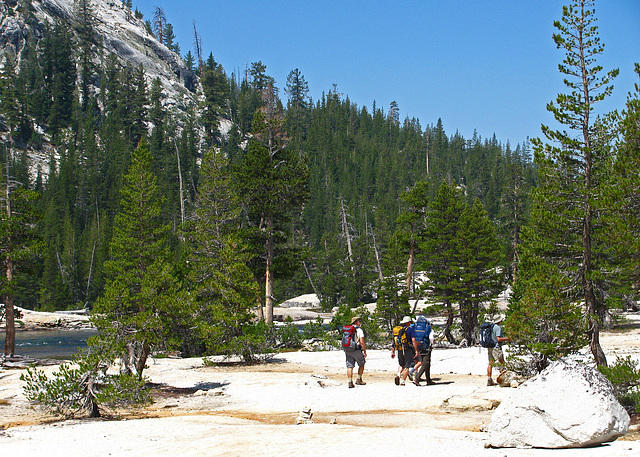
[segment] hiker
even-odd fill
[[[415,329],[411,327],[412,321],[411,316],[405,316],[398,326],[394,327],[393,332],[394,343],[392,346],[392,352],[391,357],[394,358],[397,350],[399,367],[394,379],[395,384],[404,386],[407,378],[409,375],[409,370],[415,366],[416,360],[419,356],[418,344],[415,337]]]
[[[361,328],[362,322],[362,317],[356,316],[351,320],[351,324],[343,327],[343,335],[342,342],[344,353],[345,351],[348,382],[348,388],[354,388],[353,375],[353,370],[356,364],[358,364],[358,376],[355,382],[358,385],[366,385],[362,378],[367,355],[366,349],[364,332]]]
[[[501,346],[502,344],[510,341],[510,339],[504,336],[500,325],[504,320],[505,316],[502,314],[498,314],[492,319],[491,332],[490,337],[494,347],[488,346],[488,360],[487,377],[488,375],[487,386],[493,386],[497,384],[492,378],[492,368],[496,361],[500,368],[499,367],[501,373],[505,370],[504,366],[505,362],[504,355]]]
[[[413,381],[416,386],[420,385],[422,375],[427,374],[425,379],[428,386],[435,384],[430,375],[431,355],[434,339],[434,334],[431,323],[426,317],[419,315],[416,319],[414,330],[416,334],[416,340],[418,344],[419,356],[415,367],[416,373]]]

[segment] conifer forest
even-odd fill
[[[158,48],[180,64],[180,96],[168,92],[166,81],[106,50],[109,38],[98,32],[94,9],[108,7],[103,1],[69,0],[73,13],[42,22],[37,14],[44,1],[4,1],[2,15],[14,18],[31,31],[20,45],[0,58],[0,113],[2,209],[0,216],[1,285],[7,323],[11,306],[44,311],[89,309],[102,332],[102,342],[135,341],[137,354],[130,362],[131,372],[140,373],[152,349],[175,347],[187,354],[240,353],[248,359],[257,352],[273,321],[273,306],[301,294],[317,293],[323,309],[345,316],[367,303],[378,303],[369,327],[387,331],[421,299],[431,304],[433,312],[449,316],[445,336],[452,343],[475,343],[480,318],[500,292],[511,286],[511,336],[531,342],[526,347],[539,355],[540,364],[588,343],[598,363],[606,364],[596,336],[607,321],[607,311],[634,303],[640,282],[640,200],[640,91],[629,94],[627,104],[605,117],[588,118],[594,104],[608,95],[615,83],[616,70],[598,68],[597,28],[588,28],[584,40],[575,41],[576,16],[596,23],[588,0],[571,0],[556,28],[555,43],[568,53],[557,77],[569,81],[565,93],[547,107],[563,126],[557,131],[543,126],[541,137],[520,144],[445,130],[440,119],[399,118],[398,106],[357,106],[335,84],[313,101],[304,74],[293,65],[286,81],[275,81],[262,61],[250,62],[242,73],[227,72],[201,45],[184,54],[161,7],[148,19],[129,1],[110,2]],[[592,57],[581,63],[571,56],[582,52]]]

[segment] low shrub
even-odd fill
[[[625,407],[629,413],[640,412],[640,365],[635,362],[630,356],[623,358],[617,357],[615,363],[607,367],[599,366],[598,370],[604,374],[613,385],[615,395],[621,405]]]

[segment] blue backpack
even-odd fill
[[[486,322],[481,324],[479,336],[479,342],[480,346],[488,348],[496,347],[498,343],[493,340],[492,331],[495,324]]]
[[[429,347],[430,342],[429,340],[429,336],[432,330],[431,324],[428,321],[424,316],[419,316],[416,321],[414,329],[416,341],[418,342],[418,347],[420,351],[426,351]]]

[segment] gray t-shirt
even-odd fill
[[[496,342],[498,347],[500,344],[498,340],[498,337],[503,337],[502,329],[501,328],[498,324],[494,324],[492,328],[492,340]]]

